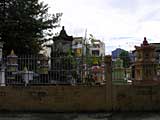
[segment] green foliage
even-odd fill
[[[93,45],[94,43],[94,42],[96,39],[92,34],[88,34],[90,35],[89,40],[90,40]]]
[[[14,48],[15,53],[19,55],[26,54],[36,54],[42,49],[42,45],[47,41],[51,39],[52,35],[52,29],[58,27],[59,25],[59,21],[62,14],[61,13],[53,14],[48,14],[48,5],[43,3],[44,2],[39,2],[39,0],[2,0],[4,1],[0,1],[0,29],[1,41],[5,42],[4,47],[4,52],[5,54],[9,54],[12,48],[13,50]]]
[[[128,68],[130,65],[130,60],[131,62],[128,51],[122,51],[119,56],[121,60],[122,58],[123,62],[123,66],[124,68]]]

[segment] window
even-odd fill
[[[97,50],[93,50],[92,53],[92,55],[97,56],[99,56],[99,51]]]

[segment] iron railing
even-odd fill
[[[105,82],[104,65],[104,61],[100,60],[100,58],[96,58],[97,63],[96,61],[95,63],[95,57],[82,57],[72,57],[74,56],[60,57],[54,58],[48,57],[41,55],[37,56],[33,55],[25,55],[20,57],[16,56],[8,56],[4,58],[1,62],[1,69],[0,73],[1,81],[0,83],[6,85],[55,85],[62,84],[66,85],[71,84],[69,85],[86,84],[92,85],[99,84],[104,84]]]
[[[121,85],[128,84],[133,84],[133,82],[152,81],[160,82],[160,64],[159,62],[160,60],[153,57],[143,58],[142,56],[141,58],[135,55],[131,55],[133,56],[119,56],[116,58],[112,59],[112,83],[115,84]]]

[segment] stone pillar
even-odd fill
[[[106,86],[106,109],[107,111],[111,111],[112,109],[112,71],[111,64],[112,60],[110,55],[106,55],[108,56],[105,56],[105,72]]]

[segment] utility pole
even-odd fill
[[[83,75],[86,75],[84,73],[86,72],[84,66],[84,62],[85,64],[84,59],[84,51],[86,48],[85,49],[83,48],[87,46],[85,46],[86,44],[86,40],[87,34],[87,30],[86,28],[85,33],[84,40],[82,37],[82,73],[81,71],[82,75],[81,77],[82,77],[82,83],[86,83],[85,82],[83,78],[84,76]]]

